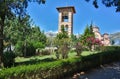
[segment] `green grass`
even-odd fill
[[[55,58],[55,55],[48,55],[44,56],[33,56],[28,58],[22,57],[17,57],[15,58],[15,62],[22,62],[29,61],[35,59],[42,60],[48,58]]]
[[[39,75],[40,78],[43,79],[45,77],[47,79],[51,79],[60,77],[59,78],[66,74],[67,75],[79,69],[80,70],[89,69],[100,65],[103,64],[109,63],[111,62],[120,60],[120,47],[114,47],[110,48],[112,47],[107,47],[107,50],[103,51],[102,51],[98,53],[98,51],[94,52],[85,51],[80,54],[84,57],[79,57],[77,56],[76,58],[76,53],[74,52],[69,53],[69,58],[67,59],[62,59],[56,60],[56,59],[54,60],[53,58],[55,57],[54,53],[53,55],[44,56],[34,56],[29,58],[16,58],[16,59],[20,65],[15,67],[7,68],[1,70],[0,73],[0,79],[12,79],[10,78],[19,79],[17,78],[22,79],[37,79]],[[27,61],[32,64],[27,65],[26,62],[25,63],[25,65],[21,65],[21,63],[17,60],[19,59],[21,62]],[[37,77],[37,78],[31,78],[33,77]],[[51,58],[53,56],[53,57],[51,60]],[[73,57],[75,58],[72,58]],[[43,60],[45,61],[42,61]],[[35,62],[37,63],[34,63]]]
[[[39,60],[50,59],[51,58],[56,59],[56,58],[55,54],[50,54],[52,55],[39,56],[33,56],[28,58],[20,57],[16,57],[15,60],[16,63],[23,62],[25,62],[33,60]],[[88,51],[84,51],[80,54],[83,56],[85,56],[97,53],[97,51],[95,52]],[[76,57],[76,52],[72,52],[68,54],[69,59],[70,58],[72,58]],[[61,54],[60,57],[61,59]]]
[[[84,51],[80,54],[83,56],[86,56],[98,53],[98,51]]]

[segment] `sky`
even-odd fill
[[[109,34],[117,32],[120,32],[120,12],[115,12],[115,8],[117,7],[112,7],[108,8],[104,6],[101,2],[98,3],[99,7],[97,10],[92,4],[92,2],[89,2],[89,3],[84,0],[46,0],[46,3],[44,4],[40,4],[40,5],[35,2],[29,4],[27,11],[27,12],[31,17],[31,19],[33,19],[34,24],[38,25],[42,31],[43,30],[45,32],[50,32],[48,31],[57,32],[58,30],[58,11],[55,9],[58,7],[70,6],[74,6],[76,11],[75,15],[74,13],[73,26],[73,33],[76,34],[81,34],[83,33],[85,28],[87,24],[90,25],[91,23],[91,22],[95,25],[99,27],[100,29],[101,34],[105,33],[109,33]],[[103,0],[98,0],[101,1]]]

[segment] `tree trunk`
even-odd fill
[[[0,20],[0,67],[3,67],[3,31],[4,21]]]

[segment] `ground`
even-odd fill
[[[52,60],[56,59],[56,58],[55,54],[50,54],[52,55],[39,56],[33,56],[28,58],[20,57],[16,57],[15,60],[16,63],[27,62],[34,61],[34,63],[36,59],[38,61],[36,62],[41,61],[47,60],[51,60],[54,59]],[[80,54],[83,56],[87,56],[88,55],[97,53],[98,52],[85,51],[84,51]],[[76,52],[72,52],[68,54],[69,56],[68,57],[70,58],[75,57],[77,53]]]

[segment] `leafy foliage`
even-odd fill
[[[15,54],[11,51],[7,52],[4,52],[3,55],[4,62],[3,60],[4,64],[4,67],[12,67],[10,66],[14,65],[15,61],[14,62]]]
[[[57,35],[57,39],[61,39],[68,38],[68,34],[65,30],[64,25],[62,25],[61,28],[61,32]]]
[[[93,43],[92,42],[94,38],[95,40],[95,36],[92,29],[92,24],[89,26],[87,25],[84,31],[84,32],[82,36],[81,34],[80,41],[82,44],[83,46],[84,44],[84,47],[89,49],[90,50],[91,50]]]
[[[30,24],[32,21],[29,16],[27,16],[23,19],[24,21],[24,23],[21,23],[18,18],[19,17],[17,17],[12,20],[7,20],[6,18],[6,25],[4,29],[5,42],[9,42],[7,43],[11,45],[9,46],[14,45],[15,47],[15,54],[19,56],[26,56],[28,55],[30,56],[35,54],[35,52],[34,50],[38,48],[43,48],[45,47],[46,37],[44,34],[44,32],[41,32],[40,28],[37,26],[33,27],[32,28]],[[32,48],[34,52],[33,52],[34,54],[29,55],[31,51],[28,51],[27,48],[30,48],[29,50],[31,50],[31,46],[32,47],[34,48]]]
[[[78,44],[77,42],[75,46],[77,54],[79,57],[82,52],[82,46],[80,42],[78,42]]]
[[[116,7],[116,12],[120,12],[120,0],[101,0],[101,4],[102,3],[107,7]],[[100,0],[92,0],[93,1],[93,4],[95,8],[98,8],[99,7],[98,2]],[[91,0],[84,0],[88,2],[91,1]]]
[[[71,41],[67,33],[64,28],[64,26],[61,26],[61,33],[58,34],[55,40],[55,44],[58,48],[58,51],[55,51],[62,54],[62,57],[63,59],[68,57],[69,46]]]
[[[26,66],[24,65],[10,68],[1,70],[0,73],[0,77],[1,79],[12,78],[16,79],[21,78],[19,79],[24,78],[30,78],[34,79],[37,78],[48,79],[52,78],[61,79],[62,76],[62,79],[64,74],[64,76],[80,70],[87,70],[88,68],[92,68],[98,66],[102,64],[109,63],[115,61],[119,61],[120,59],[120,47],[108,46],[110,47],[106,47],[106,51],[103,51],[99,53],[91,55],[86,56],[79,58],[72,58],[63,60],[59,60],[51,62],[42,63],[42,64],[40,63],[32,65],[28,65]]]
[[[27,6],[28,8],[28,3],[32,1],[30,0],[0,0],[0,68],[2,66],[3,62],[3,33],[5,25],[5,21],[7,17],[8,20],[11,20],[11,18],[16,17],[18,17],[20,21],[20,22],[24,24],[23,18],[27,15],[26,10]],[[41,3],[43,3],[44,5],[45,1],[46,0],[33,0],[40,4]]]

